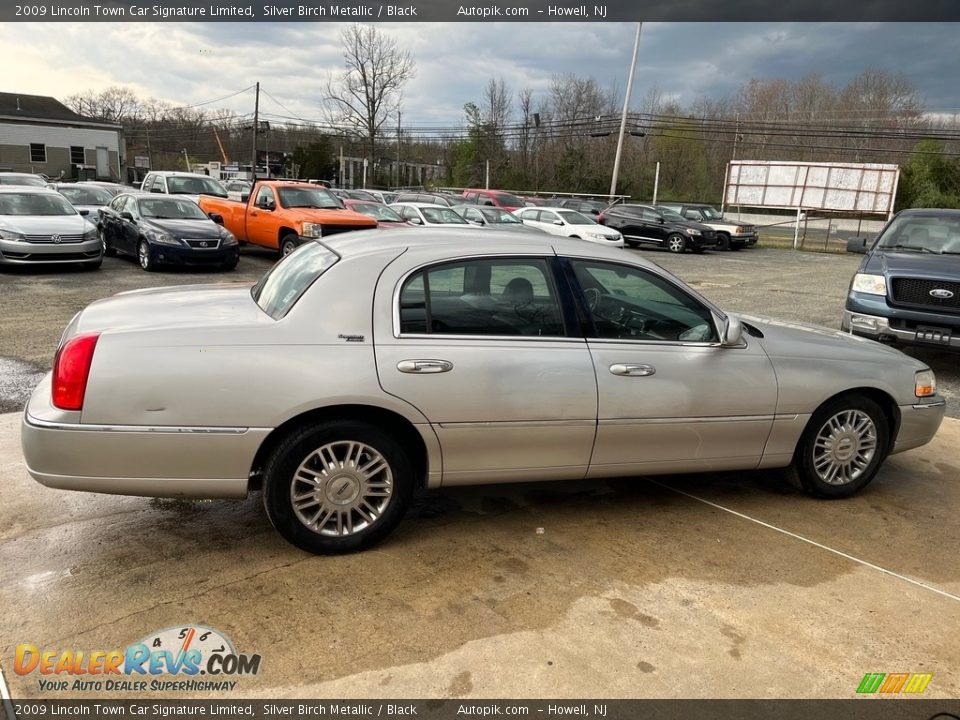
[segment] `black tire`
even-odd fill
[[[82,263],[85,270],[93,271],[100,270],[103,261],[102,256],[100,258],[94,261]]]
[[[293,430],[271,453],[264,470],[263,501],[268,517],[276,530],[290,543],[306,551],[318,554],[340,554],[364,550],[383,540],[402,519],[413,491],[414,477],[411,465],[401,446],[391,437],[377,427],[356,421],[322,423]],[[386,468],[375,475],[375,483],[382,484],[391,483],[392,490],[372,522],[367,522],[360,510],[349,505],[359,501],[345,499],[334,526],[335,515],[323,516],[332,507],[341,507],[337,494],[360,493],[364,486],[349,469],[363,465],[365,455],[361,451],[352,465],[334,453],[344,474],[328,476],[328,465],[316,464],[318,450],[340,445],[359,444],[379,455]],[[305,497],[306,504],[298,510],[302,514],[312,513],[315,507],[320,507],[313,522],[318,522],[318,529],[312,529],[298,515],[292,496],[294,490],[309,491],[311,484],[296,478],[301,466],[307,466],[317,479],[315,493],[324,493],[323,497]],[[353,527],[356,520],[367,524],[359,530],[346,534],[337,534],[342,528]],[[378,495],[368,495],[360,501],[379,505]],[[343,481],[343,485],[336,489],[332,484]]]
[[[297,235],[292,233],[286,233],[280,240],[279,247],[279,251],[281,258],[284,257],[294,251],[299,245],[299,239]]]
[[[138,240],[137,247],[137,259],[141,269],[147,272],[153,272],[156,268],[156,263],[152,258],[149,243],[144,239],[142,238]]]
[[[681,254],[686,250],[687,244],[686,238],[681,233],[673,233],[666,238],[665,246],[669,252],[676,254]]]
[[[792,463],[786,471],[787,479],[809,495],[820,498],[842,498],[854,495],[867,485],[873,479],[888,453],[890,432],[889,421],[880,406],[868,397],[852,394],[829,400],[813,414],[797,446]],[[839,483],[829,482],[823,476],[824,471],[829,477],[831,452],[839,452],[841,459],[848,454],[856,461],[860,455],[860,443],[869,441],[871,434],[873,438],[873,448],[869,460],[863,458],[862,468],[856,471],[847,471],[850,476],[848,480]],[[873,429],[862,435],[852,431],[861,422],[851,423],[849,433],[843,423],[837,423],[841,430],[833,431],[828,427],[829,423],[843,417],[849,413],[855,413],[854,417],[860,421],[868,417]],[[839,441],[831,448],[817,445],[817,439],[830,431]],[[818,462],[822,469],[818,471]]]
[[[106,235],[102,229],[98,229],[100,238],[103,246],[103,255],[107,257],[114,257],[117,253],[116,249],[109,245],[106,238]]]
[[[233,271],[237,268],[239,257],[234,257],[229,260],[223,263],[220,268],[222,271],[227,272]]]
[[[731,249],[731,243],[730,236],[725,233],[718,233],[717,236],[718,240],[715,249],[720,250],[726,251]]]

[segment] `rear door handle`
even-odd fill
[[[655,374],[655,367],[643,364],[638,365],[634,364],[613,364],[609,369],[612,374],[622,376],[628,376],[643,377]]]
[[[450,361],[430,359],[422,360],[406,360],[400,361],[397,365],[398,371],[406,373],[416,373],[423,374],[448,372],[453,369],[453,365]]]

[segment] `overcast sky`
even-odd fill
[[[293,114],[308,119],[321,118],[319,105],[327,75],[342,66],[342,50],[337,36],[342,26],[332,23],[213,23],[33,24],[0,24],[0,37],[8,63],[0,91],[52,95],[61,99],[79,91],[125,85],[144,97],[151,96],[179,104],[203,102],[246,87],[259,80],[266,91]],[[835,23],[646,23],[643,28],[634,92],[635,105],[652,88],[685,104],[704,96],[717,98],[735,93],[743,83],[754,77],[795,79],[816,72],[832,83],[843,84],[868,66],[904,74],[921,94],[929,111],[960,113],[960,35],[955,24]],[[479,101],[488,78],[502,76],[512,90],[528,88],[545,97],[553,74],[576,73],[625,88],[636,24],[510,23],[399,24],[379,25],[414,55],[418,73],[403,95],[404,123],[450,125],[461,121],[464,102]],[[241,113],[252,113],[252,92],[209,106],[226,107]],[[267,112],[290,114],[267,96],[260,103]]]

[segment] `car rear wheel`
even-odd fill
[[[155,264],[151,256],[149,244],[145,239],[140,239],[138,243],[137,250],[138,261],[142,270],[149,272],[155,270]]]
[[[299,245],[298,237],[293,234],[286,234],[281,239],[279,248],[281,257],[284,257],[294,251]]]
[[[674,233],[667,238],[666,245],[667,249],[672,253],[680,254],[684,252],[686,248],[686,240],[682,234]]]
[[[267,514],[275,529],[288,541],[301,549],[318,554],[336,554],[364,550],[385,538],[401,520],[413,491],[413,473],[409,460],[398,443],[378,428],[361,422],[327,422],[293,431],[273,452],[265,467],[263,499]]]
[[[871,399],[858,395],[848,395],[830,401],[814,413],[797,447],[792,464],[788,469],[788,478],[810,495],[822,498],[848,497],[858,492],[872,480],[886,456],[889,448],[889,422],[879,405]]]

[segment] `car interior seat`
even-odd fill
[[[532,283],[525,278],[517,277],[510,280],[505,287],[502,294],[503,299],[507,302],[516,305],[533,302],[534,298],[534,291]]]

